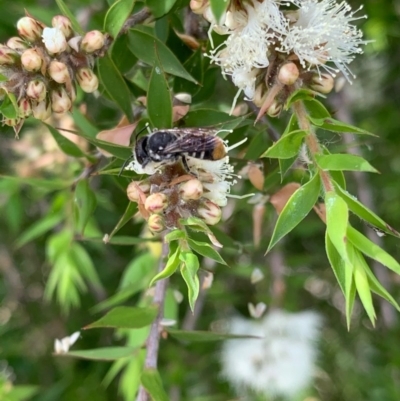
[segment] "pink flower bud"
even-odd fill
[[[334,86],[334,80],[333,78],[330,74],[324,73],[314,75],[311,81],[310,88],[318,92],[323,94],[327,94],[331,92]]]
[[[94,31],[87,32],[83,38],[80,46],[83,51],[87,53],[92,53],[96,51],[101,49],[104,46],[105,42],[105,38],[103,34],[99,31],[97,30],[92,30]]]
[[[14,64],[17,59],[19,58],[19,54],[14,50],[4,45],[0,45],[0,65],[10,65]]]
[[[145,209],[151,213],[160,213],[167,208],[168,204],[168,201],[166,195],[162,193],[155,193],[148,196],[145,202]]]
[[[72,26],[70,19],[64,16],[60,15],[57,15],[52,18],[52,25],[54,28],[58,28],[63,33],[64,37],[68,39],[69,38],[71,37],[73,33]]]
[[[19,111],[19,115],[21,118],[25,118],[29,117],[32,113],[32,110],[31,105],[29,99],[25,98],[23,98],[19,100],[18,105]]]
[[[151,232],[152,231],[154,233],[158,233],[164,230],[165,228],[165,223],[163,217],[157,214],[151,214],[148,220],[148,226]]]
[[[139,199],[140,201],[142,195],[144,195],[148,194],[150,190],[150,186],[148,182],[144,181],[137,182],[133,181],[128,185],[127,190],[127,196],[130,201],[135,202],[139,202]]]
[[[14,50],[21,51],[26,49],[29,47],[27,43],[22,39],[19,37],[11,37],[7,42],[7,46],[12,49]]]
[[[190,8],[192,11],[193,12],[197,14],[202,14],[207,7],[209,6],[208,1],[209,0],[190,0]]]
[[[280,69],[278,75],[278,79],[282,84],[287,85],[292,85],[295,83],[299,76],[299,70],[295,63],[291,62],[290,62],[283,64]]]
[[[19,35],[20,36],[30,42],[33,42],[40,39],[42,32],[42,28],[39,22],[34,19],[30,17],[24,17],[20,19],[19,19],[17,23],[17,27]]]
[[[192,179],[183,183],[182,183],[179,189],[179,194],[181,198],[185,201],[192,200],[198,200],[203,194],[203,186],[199,179]]]
[[[50,28],[46,27],[43,31],[42,38],[44,44],[48,52],[52,54],[60,53],[66,50],[68,46],[66,39],[62,31],[58,28]]]
[[[40,102],[45,99],[47,92],[46,86],[43,81],[37,79],[29,82],[26,91],[26,95],[30,98],[38,102]]]
[[[72,105],[71,99],[69,98],[67,93],[63,86],[58,88],[51,91],[51,104],[52,110],[56,113],[63,113],[68,111],[71,109]]]
[[[208,200],[204,200],[201,204],[197,210],[198,216],[204,220],[207,225],[213,225],[217,224],[220,220],[222,215],[221,209],[219,206],[212,202]]]
[[[21,56],[21,63],[23,67],[26,71],[30,71],[32,72],[39,71],[42,65],[42,58],[37,50],[38,49],[31,48],[24,51]]]
[[[45,100],[41,100],[43,101],[36,102],[32,102],[32,113],[34,117],[40,120],[44,120],[48,119],[51,115],[51,108],[50,103]]]
[[[70,77],[68,69],[66,65],[66,64],[56,60],[52,60],[48,68],[48,72],[49,76],[56,82],[59,83],[64,83],[68,81]]]
[[[91,93],[97,90],[99,82],[97,77],[90,68],[80,68],[76,76],[78,82],[83,91],[87,93]]]

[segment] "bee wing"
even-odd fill
[[[212,150],[221,142],[220,138],[215,136],[208,133],[189,133],[177,138],[177,140],[171,143],[164,148],[162,152],[164,154],[192,152],[199,152]]]

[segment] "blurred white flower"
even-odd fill
[[[80,335],[80,332],[76,332],[69,336],[64,338],[60,340],[56,339],[54,343],[54,348],[55,354],[63,354],[68,353],[70,347],[76,342]]]
[[[362,40],[362,33],[352,22],[366,17],[365,15],[356,17],[355,15],[362,7],[353,12],[350,6],[344,1],[338,3],[334,0],[291,0],[298,8],[297,20],[288,30],[282,41],[279,51],[296,54],[303,67],[309,66],[309,68],[315,66],[323,68],[333,76],[340,70],[349,82],[351,77],[355,77],[347,65],[355,58],[355,54],[362,53],[361,45],[366,45],[367,41]],[[331,61],[335,67],[324,64]]]
[[[58,53],[62,52],[66,50],[68,46],[65,36],[60,28],[53,28],[45,27],[42,34],[42,39],[45,46],[47,50],[51,53]]]
[[[317,342],[319,338],[322,319],[317,313],[309,311],[291,314],[283,311],[275,310],[266,315],[262,320],[257,321],[240,318],[233,318],[230,323],[230,333],[263,337],[259,339],[238,339],[225,341],[221,354],[222,374],[235,388],[239,393],[248,390],[268,396],[281,396],[292,397],[310,385],[315,368],[315,362],[317,355]]]

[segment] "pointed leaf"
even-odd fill
[[[201,242],[190,239],[187,239],[188,243],[191,248],[196,252],[201,255],[209,258],[221,264],[227,265],[227,264],[216,250],[209,244],[205,242]]]
[[[81,179],[77,184],[75,189],[74,204],[75,202],[77,221],[77,230],[82,236],[86,226],[90,219],[93,215],[94,210],[96,209],[97,203],[96,197],[94,193],[90,188],[89,183],[87,179]]]
[[[192,82],[197,83],[197,81],[188,73],[180,62],[167,46],[158,39],[149,34],[136,29],[129,30],[129,49],[137,58],[155,67],[157,63],[156,48],[157,50],[159,59],[164,71],[169,74],[181,77]]]
[[[76,19],[74,15],[69,9],[63,0],[56,0],[56,2],[62,14],[70,19],[72,26],[73,30],[77,32],[80,35],[84,35],[85,32],[82,29]]]
[[[175,273],[181,262],[180,261],[180,248],[178,245],[170,244],[170,249],[167,264],[166,262],[165,268],[152,279],[149,285],[150,286],[154,285],[154,283],[162,279],[168,278],[169,277],[173,274]]]
[[[338,132],[350,133],[357,134],[376,136],[376,135],[360,128],[345,123],[341,121],[336,120],[330,117],[328,118],[315,118],[308,116],[312,124],[319,127],[329,131]]]
[[[146,0],[146,4],[148,8],[152,11],[152,13],[155,18],[159,18],[168,13],[172,8],[176,2],[178,0],[162,0],[164,1],[156,0]]]
[[[281,239],[298,225],[308,214],[315,204],[320,193],[321,185],[320,178],[317,173],[310,181],[295,191],[284,207],[277,220],[267,252]]]
[[[346,202],[334,192],[331,191],[326,193],[325,198],[326,216],[327,232],[330,239],[342,258],[344,259],[346,263],[349,263],[346,246],[347,242],[348,211],[348,208]]]
[[[281,137],[278,141],[271,146],[261,157],[277,158],[282,159],[288,159],[292,158],[298,154],[304,138],[307,134],[306,131],[298,130]]]
[[[179,257],[182,262],[180,270],[183,278],[186,283],[188,290],[188,294],[189,304],[192,311],[194,311],[195,303],[199,294],[200,287],[197,272],[199,268],[199,262],[197,256],[190,252],[181,252]]]
[[[139,307],[127,307],[121,306],[113,309],[100,319],[84,327],[83,329],[102,328],[127,328],[131,329],[144,327],[150,325],[156,317],[158,312],[158,308],[154,306],[138,308]]]
[[[126,224],[129,222],[137,211],[137,203],[133,202],[129,202],[126,209],[124,213],[121,217],[117,224],[112,231],[109,236],[109,240],[111,240],[116,233]],[[109,242],[111,241],[106,241]]]
[[[131,94],[126,82],[109,55],[106,55],[98,60],[98,70],[100,81],[110,97],[111,97],[124,113],[130,122],[134,121],[131,101]]]
[[[346,294],[346,277],[345,268],[346,270],[345,262],[337,251],[329,237],[326,230],[325,241],[326,253],[331,266],[334,273],[337,281],[344,295]]]
[[[396,273],[400,275],[400,264],[389,254],[379,246],[370,240],[361,233],[354,228],[349,225],[347,233],[349,241],[358,249],[367,256],[377,261],[383,265],[387,267]]]
[[[223,15],[226,11],[228,7],[231,4],[227,1],[223,0],[224,1],[218,0],[210,0],[210,4],[212,12],[218,24],[221,22],[221,19]]]
[[[321,155],[317,156],[317,162],[320,167],[324,170],[331,171],[329,170],[340,171],[361,171],[378,173],[378,171],[372,166],[362,157],[350,154],[330,154],[328,155]]]
[[[169,87],[161,65],[156,62],[150,78],[147,100],[147,109],[149,117],[153,127],[162,128],[172,128],[172,100]]]
[[[145,369],[141,376],[141,384],[147,391],[150,395],[153,401],[169,401],[169,398],[164,389],[162,383],[161,378],[157,370],[153,369]]]
[[[360,202],[353,196],[343,189],[338,185],[334,182],[336,192],[341,198],[345,200],[350,210],[359,217],[363,219],[384,232],[393,236],[400,237],[400,233],[398,232]]]
[[[169,243],[172,241],[180,240],[182,239],[186,239],[187,236],[184,230],[175,229],[166,235],[165,236],[164,238],[165,242]]]
[[[306,89],[299,89],[291,94],[287,100],[285,106],[286,109],[289,109],[292,105],[294,103],[298,101],[310,100],[314,100],[315,95],[313,91]]]
[[[108,10],[104,22],[104,31],[110,34],[115,39],[123,26],[126,20],[132,12],[135,0],[118,0],[114,2]]]
[[[65,354],[61,354],[60,356],[72,357],[80,359],[94,360],[103,361],[112,361],[131,356],[138,349],[127,347],[103,347],[105,348],[100,348],[88,350],[74,351],[70,351]]]
[[[189,331],[168,329],[168,334],[177,339],[182,341],[189,342],[206,342],[223,341],[229,339],[250,339],[261,338],[250,335],[238,335],[225,333],[221,333],[208,331]]]
[[[18,107],[15,96],[13,93],[6,93],[6,95],[3,101],[0,106],[0,111],[4,116],[5,117],[11,119],[16,119],[18,116]]]

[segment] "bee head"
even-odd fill
[[[138,139],[135,145],[135,156],[138,163],[144,167],[147,165],[150,160],[149,155],[146,148],[147,144],[148,138],[147,136],[143,136],[142,138]]]

